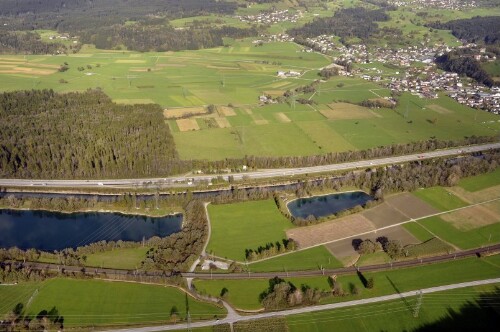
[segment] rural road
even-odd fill
[[[267,169],[258,171],[235,173],[226,173],[221,175],[226,181],[230,175],[236,180],[247,179],[261,179],[277,177],[298,175],[319,173],[370,167],[427,159],[457,155],[464,153],[468,153],[477,152],[500,148],[500,143],[494,143],[462,147],[450,149],[433,151],[415,154],[382,158],[326,165],[296,168]],[[187,183],[190,178],[193,182],[202,181],[208,181],[221,174],[211,174],[209,175],[195,175],[161,178],[98,180],[42,180],[20,179],[0,179],[0,186],[35,187],[55,187],[59,188],[64,187],[100,188],[105,187],[133,187],[156,183],[163,187],[176,186],[180,183]]]
[[[449,290],[457,289],[475,286],[500,283],[500,278],[496,278],[447,285],[411,291],[389,295],[338,303],[311,306],[285,310],[277,312],[269,312],[250,315],[233,317],[224,319],[217,321],[207,321],[192,323],[190,328],[204,327],[227,323],[231,324],[242,321],[300,314],[326,310],[350,307],[354,306],[381,302],[416,296],[418,291],[427,294]],[[170,325],[136,328],[132,328],[113,330],[109,330],[109,332],[149,332],[175,330],[185,329],[186,324],[177,324],[175,325]]]

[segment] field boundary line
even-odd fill
[[[450,213],[469,208],[476,206],[498,201],[500,200],[500,196],[496,198],[472,204],[467,206],[445,211],[441,211],[436,213],[416,218],[411,218],[408,220],[395,224],[378,228],[374,230],[369,231],[352,235],[338,239],[330,241],[320,243],[304,248],[300,248],[296,250],[265,258],[246,263],[249,265],[260,262],[268,260],[298,252],[317,247],[337,242],[351,238],[357,236],[366,235],[371,233],[375,233],[379,231],[406,224],[412,222],[416,222],[419,220]],[[245,262],[234,261],[242,265]]]

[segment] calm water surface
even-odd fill
[[[294,200],[288,203],[287,206],[291,214],[295,217],[306,218],[310,215],[312,215],[317,218],[334,214],[354,207],[358,205],[363,205],[374,199],[371,196],[361,191],[356,191],[354,192],[349,192],[325,195],[306,198],[302,198]]]
[[[141,241],[155,236],[163,237],[171,234],[180,231],[182,223],[182,215],[162,217],[151,217],[98,212],[74,213],[68,214],[56,212],[39,211],[0,210],[0,247],[5,248],[16,246],[21,249],[34,248],[47,251],[59,250],[70,247],[74,248],[98,241],[107,240]]]

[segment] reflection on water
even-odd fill
[[[297,218],[307,218],[310,214],[317,218],[334,214],[354,207],[358,205],[363,205],[374,198],[364,192],[360,191],[354,191],[356,192],[351,192],[332,194],[307,198],[302,198],[294,200],[288,203],[287,206],[292,215]]]
[[[104,240],[140,241],[144,238],[148,239],[154,236],[164,237],[173,233],[180,231],[182,223],[182,215],[162,217],[153,217],[96,212],[76,213],[69,214],[56,212],[42,211],[0,210],[0,247],[7,248],[15,246],[22,249],[34,248],[47,251],[58,250],[70,247],[76,247]]]

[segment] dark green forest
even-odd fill
[[[493,16],[481,17],[477,16],[470,19],[465,19],[455,20],[444,23],[437,22],[429,26],[433,28],[451,30],[453,35],[459,39],[463,39],[469,42],[489,44],[500,44],[500,16]]]
[[[115,0],[97,1],[77,0],[55,1],[23,0],[5,0],[0,3],[0,18],[4,24],[0,25],[0,52],[32,54],[55,54],[54,45],[35,41],[35,34],[29,36],[30,40],[17,36],[23,32],[39,29],[49,29],[79,37],[81,42],[95,44],[97,48],[113,49],[123,45],[130,50],[143,51],[170,51],[223,46],[222,37],[238,38],[258,35],[256,29],[238,29],[230,27],[176,30],[168,24],[170,19],[210,14],[232,14],[238,7],[237,3],[220,0]]]
[[[341,38],[341,42],[345,43],[348,38],[358,38],[364,40],[368,39],[379,31],[376,22],[388,21],[390,17],[385,12],[383,9],[375,10],[368,10],[362,7],[357,8],[351,8],[341,9],[336,12],[333,17],[317,18],[301,27],[288,30],[289,34],[297,38],[299,43],[302,39],[314,37],[325,34],[329,35],[334,34]]]
[[[13,54],[51,54],[66,53],[67,49],[66,46],[59,43],[46,43],[42,41],[37,33],[31,32],[20,32],[0,31],[0,53]]]
[[[473,49],[458,49],[460,50],[455,50],[438,57],[435,60],[437,67],[443,70],[457,73],[461,75],[465,75],[476,80],[477,82],[482,83],[489,87],[499,84],[492,79],[492,78],[481,66],[480,62],[474,59],[473,55],[479,53]]]
[[[169,129],[165,124],[160,106],[156,105],[142,105],[126,106],[114,104],[105,94],[97,90],[90,90],[80,93],[57,94],[50,90],[34,90],[4,93],[0,95],[0,176],[14,178],[113,178],[129,176],[141,177],[171,174],[177,157],[174,141]]]

